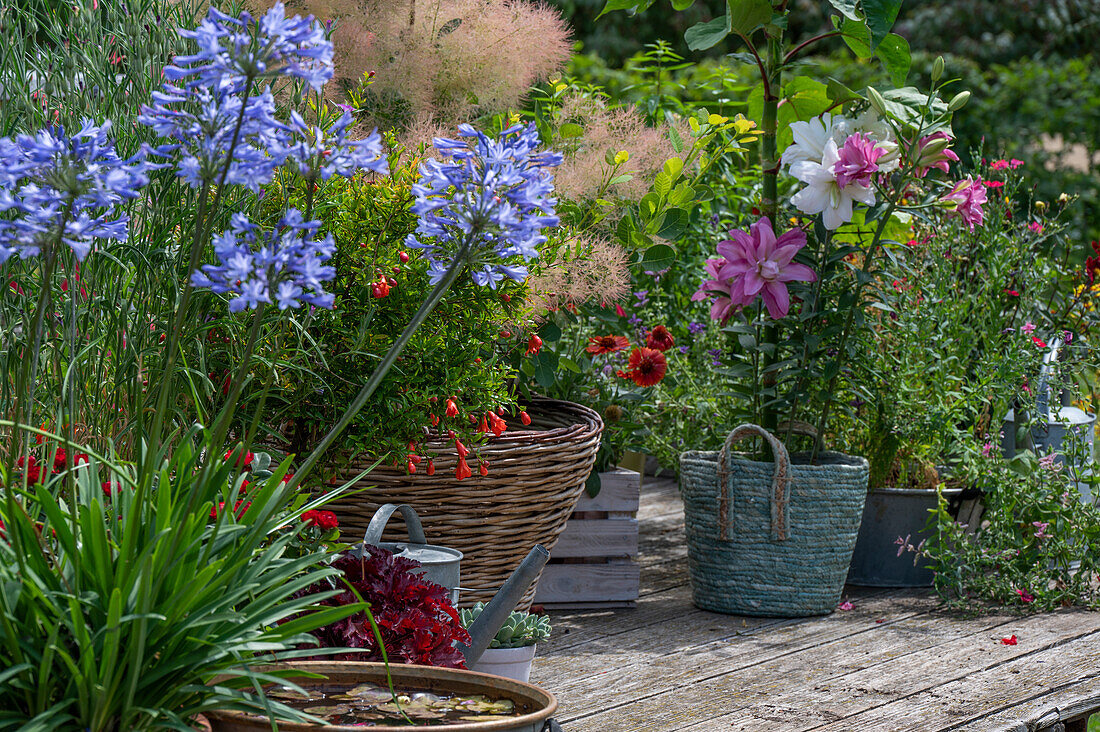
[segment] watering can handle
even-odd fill
[[[385,504],[378,508],[371,520],[365,533],[363,543],[367,545],[378,545],[382,537],[383,532],[389,520],[395,511],[400,511],[404,519],[409,537],[409,544],[427,544],[422,524],[415,510],[409,504]]]
[[[771,511],[772,535],[775,540],[782,541],[788,539],[789,521],[788,507],[791,477],[791,466],[789,454],[784,445],[768,430],[753,424],[742,424],[734,429],[727,438],[719,455],[718,475],[719,481],[719,518],[720,540],[729,540],[729,515],[730,491],[728,471],[729,454],[733,444],[744,437],[759,436],[765,439],[772,449],[775,462],[775,470],[772,486]]]

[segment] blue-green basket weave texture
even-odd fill
[[[685,452],[680,457],[681,475],[680,484],[684,505],[690,575],[695,606],[715,612],[756,616],[795,617],[829,614],[840,600],[858,532],[868,485],[869,467],[865,459],[834,453],[819,453],[816,464],[810,465],[804,454],[791,458],[780,442],[760,427],[744,424],[733,431],[721,452]],[[749,435],[766,437],[778,462],[758,462],[729,450],[733,442]],[[721,464],[724,452],[728,458],[724,471]]]

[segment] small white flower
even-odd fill
[[[820,163],[823,155],[825,144],[835,138],[834,125],[837,120],[843,119],[829,114],[825,114],[820,117],[814,117],[807,121],[798,121],[791,123],[790,128],[793,134],[794,142],[784,150],[781,160],[784,165],[792,166],[800,162]]]
[[[791,203],[804,213],[812,215],[822,213],[825,227],[831,231],[852,220],[854,200],[871,206],[876,202],[873,188],[851,183],[842,188],[838,185],[834,167],[839,160],[837,143],[830,138],[824,145],[822,157],[819,163],[806,160],[795,163],[791,168],[791,174],[807,185],[791,198]]]

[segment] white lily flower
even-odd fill
[[[792,166],[800,162],[820,163],[826,143],[835,138],[834,126],[837,120],[844,119],[830,114],[825,114],[820,117],[814,117],[807,121],[798,121],[791,123],[790,127],[795,141],[784,150],[781,160],[784,165]]]
[[[811,215],[822,213],[824,226],[831,231],[852,220],[854,201],[870,205],[875,204],[875,193],[872,187],[851,183],[842,188],[838,184],[834,167],[840,159],[837,143],[830,138],[824,145],[820,162],[803,160],[792,165],[790,173],[807,185],[791,198],[791,203],[804,213]]]

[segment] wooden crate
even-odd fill
[[[552,552],[550,562],[543,571],[533,602],[549,609],[572,609],[633,607],[638,597],[640,573],[636,559],[638,551],[638,513],[641,475],[637,472],[620,468],[601,474],[601,491],[595,498],[585,496],[580,500]]]

